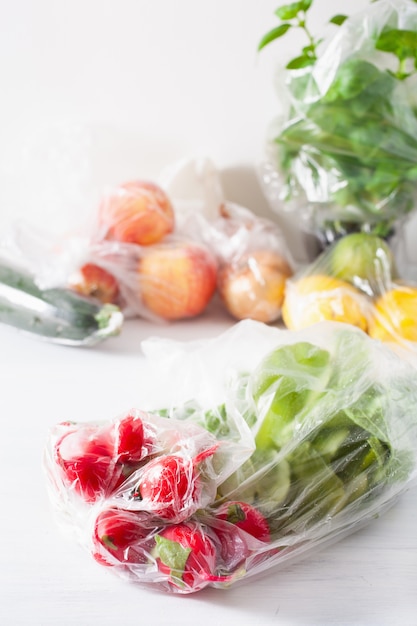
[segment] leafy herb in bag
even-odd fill
[[[417,57],[417,5],[412,0],[380,0],[365,10],[351,17],[335,16],[331,21],[342,26],[328,42],[323,53],[318,54],[323,40],[312,37],[307,26],[308,12],[313,4],[311,0],[302,0],[279,8],[276,13],[281,24],[263,37],[259,45],[260,49],[297,28],[303,29],[307,36],[307,44],[299,55],[287,63],[287,85],[290,107],[278,128],[271,131],[268,160],[263,173],[265,191],[277,209],[301,212],[307,229],[326,242],[351,231],[363,230],[388,238],[397,225],[415,210],[417,183],[417,110],[415,96]]]

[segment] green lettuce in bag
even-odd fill
[[[256,366],[247,381],[247,401],[252,405],[255,416],[253,428],[256,448],[252,456],[220,488],[227,497],[242,498],[259,508],[268,521],[275,541],[285,546],[302,545],[307,538],[313,545],[317,537],[335,532],[346,525],[350,529],[371,515],[399,491],[412,473],[414,464],[414,449],[417,423],[414,410],[416,395],[414,370],[406,371],[402,362],[394,370],[380,359],[378,347],[361,332],[342,325],[324,324],[328,334],[326,346],[313,340],[315,327],[303,336],[310,337],[276,348]]]

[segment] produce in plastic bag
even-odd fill
[[[117,335],[122,331],[123,315],[119,308],[112,304],[102,304],[94,299],[81,296],[66,288],[40,289],[31,273],[6,258],[0,258],[0,322],[16,329],[25,334],[50,342],[70,346],[91,346]]]
[[[146,317],[156,320],[174,320],[197,316],[205,310],[216,289],[217,266],[214,256],[208,248],[179,233],[175,226],[175,210],[169,195],[160,185],[150,181],[131,181],[117,187],[104,195],[100,204],[88,251],[90,260],[70,276],[69,281],[72,287],[83,293],[92,291],[98,295],[104,293],[109,297],[114,297],[128,315]],[[117,291],[112,293],[113,280],[117,285]]]
[[[46,444],[45,462],[51,499],[61,525],[102,565],[123,578],[160,591],[183,594],[192,593],[210,585],[221,588],[251,579],[360,528],[393,504],[399,495],[414,483],[416,476],[417,422],[414,411],[417,400],[417,370],[387,348],[348,324],[326,322],[300,332],[290,332],[245,320],[214,340],[184,344],[154,339],[144,343],[150,387],[148,402],[154,407],[127,412],[109,423],[63,423],[53,428]]]
[[[268,323],[276,321],[281,317],[286,281],[292,275],[292,271],[286,259],[275,251],[259,249],[252,252],[248,251],[240,257],[228,261],[220,268],[218,282],[220,295],[229,313],[237,319],[252,319]]]
[[[200,241],[196,241],[174,229],[174,214],[170,199],[160,186],[148,181],[138,181],[120,185],[104,196],[88,228],[82,229],[80,233],[64,235],[53,239],[29,225],[22,223],[14,224],[6,246],[10,255],[31,268],[36,283],[43,289],[67,287],[84,296],[92,297],[100,302],[115,304],[121,309],[126,318],[138,316],[159,322],[190,318],[203,313],[215,293],[217,280],[217,266],[215,255]]]
[[[368,333],[372,337],[417,352],[417,285],[403,279],[399,276],[395,256],[387,242],[375,235],[364,233],[353,233],[339,239],[322,252],[316,260],[296,273],[287,283],[282,312],[284,324],[291,330],[298,330],[324,320],[344,322],[357,326]]]
[[[221,300],[227,311],[237,320],[252,319],[267,323],[274,322],[280,318],[286,282],[293,272],[291,258],[279,228],[269,220],[256,216],[243,207],[230,203],[226,203],[219,206],[218,214],[215,219],[209,220],[202,216],[191,216],[186,228],[192,230],[194,238],[203,240],[216,256],[218,266],[217,285]]]
[[[417,284],[401,282],[396,283],[392,282],[388,287],[386,292],[377,297],[374,302],[374,307],[369,322],[369,334],[374,338],[383,341],[404,344],[417,352]]]
[[[416,75],[415,62],[417,51],[417,5],[410,0],[380,0],[351,17],[335,16],[333,24],[342,24],[334,36],[327,39],[322,53],[320,46],[322,40],[311,36],[306,25],[312,0],[302,0],[282,7],[275,12],[281,23],[261,40],[260,49],[298,26],[305,27],[309,40],[300,55],[287,64],[286,83],[280,93],[286,95],[288,106],[283,116],[270,130],[267,161],[262,168],[261,176],[265,191],[275,209],[295,214],[306,230],[316,235],[326,244],[338,236],[361,229],[386,237],[414,211],[416,205],[417,157]]]
[[[99,207],[98,224],[100,232],[98,239],[103,239],[142,245],[149,245],[160,241],[174,230],[175,222],[174,209],[170,199],[163,189],[154,182],[138,180],[121,184],[103,198]]]
[[[201,313],[210,301],[216,289],[217,267],[214,256],[209,249],[192,241],[185,242],[180,241],[167,243],[146,251],[143,255],[139,265],[140,297],[146,309],[163,319],[172,320],[187,317],[193,317]]]
[[[278,320],[281,316],[281,310],[287,278],[292,275],[294,263],[283,234],[278,225],[270,220],[255,214],[248,209],[225,199],[218,173],[208,159],[194,162],[185,162],[179,165],[175,171],[166,182],[175,195],[175,205],[181,217],[180,228],[194,240],[201,241],[214,253],[218,266],[217,288],[222,302],[228,312],[237,320],[252,319],[268,323]],[[194,201],[187,197],[186,185],[194,189]],[[179,187],[178,181],[187,181]]]
[[[37,282],[44,287],[67,285],[83,295],[92,296],[103,302],[118,304],[126,317],[144,317],[158,322],[192,318],[204,312],[217,290],[226,309],[237,319],[250,318],[271,323],[280,317],[286,278],[292,273],[292,261],[281,231],[272,221],[259,217],[247,209],[225,201],[217,171],[207,159],[182,162],[162,176],[163,181],[160,185],[149,181],[133,181],[119,185],[104,194],[88,228],[78,235],[65,236],[52,242],[28,228],[16,224],[12,239],[14,246],[35,272]]]

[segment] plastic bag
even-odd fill
[[[396,256],[386,241],[374,235],[366,233],[352,233],[337,240],[318,256],[316,260],[298,271],[287,283],[282,311],[284,324],[291,330],[299,330],[324,320],[344,322],[359,327],[373,338],[387,343],[397,351],[417,355],[417,283],[403,278],[399,272]]]
[[[236,319],[252,319],[268,323],[275,322],[280,318],[286,280],[293,274],[295,263],[282,231],[278,225],[269,219],[261,217],[245,207],[227,200],[223,192],[219,174],[210,160],[206,159],[184,160],[178,164],[173,171],[167,171],[164,177],[166,186],[170,191],[174,199],[179,222],[179,229],[194,240],[201,242],[211,250],[216,258],[218,267],[217,286],[222,303],[228,312]]]
[[[209,585],[220,588],[244,582],[352,532],[382,513],[416,479],[417,422],[414,409],[417,401],[417,370],[353,326],[328,322],[300,332],[288,332],[246,319],[214,340],[184,344],[154,339],[144,343],[149,375],[148,407],[121,415],[110,424],[70,423],[58,425],[51,433],[44,451],[50,496],[60,523],[98,562],[120,577],[159,591],[182,594],[193,593]]]
[[[286,278],[292,274],[293,262],[281,231],[273,222],[257,216],[248,209],[225,201],[218,172],[208,159],[194,159],[171,166],[161,176],[161,183],[135,181],[120,185],[105,192],[86,229],[53,240],[21,224],[15,224],[11,245],[29,265],[42,288],[69,285],[79,293],[119,305],[126,317],[142,317],[157,321],[171,321],[194,317],[204,312],[218,290],[224,306],[236,319],[251,318],[271,323],[280,317]]]
[[[7,238],[3,238],[3,247],[11,258],[16,258],[28,268],[40,288],[69,287],[82,295],[92,297],[102,302],[115,304],[121,308],[126,318],[139,316],[156,321],[168,321],[196,316],[205,310],[216,290],[217,268],[215,256],[203,243],[194,241],[176,229],[174,210],[166,192],[156,182],[136,181],[120,185],[107,191],[86,224],[80,226],[79,231],[52,237],[29,224],[21,221],[13,223]]]
[[[417,5],[409,0],[381,0],[347,19],[332,38],[327,41],[325,49],[314,64],[301,69],[286,71],[287,84],[281,87],[288,99],[288,110],[270,128],[266,161],[262,165],[260,174],[265,192],[274,210],[297,215],[298,222],[306,231],[315,235],[326,245],[337,237],[359,229],[385,237],[390,235],[415,211],[417,188],[417,138],[416,93],[417,76],[412,65],[415,56],[417,25]]]

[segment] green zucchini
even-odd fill
[[[69,346],[86,346],[93,345],[109,337],[120,333],[123,322],[123,314],[117,306],[110,304],[103,304],[97,300],[80,295],[68,288],[55,288],[41,289],[29,273],[4,261],[0,261],[0,322],[11,326],[45,340]]]

